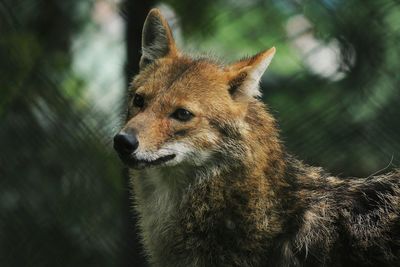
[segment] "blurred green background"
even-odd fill
[[[366,176],[398,167],[400,162],[400,2],[393,0],[323,0],[315,1],[293,0],[211,0],[199,1],[169,0],[165,2],[117,0],[0,0],[0,266],[146,266],[135,228],[135,215],[131,208],[126,172],[112,150],[112,138],[124,118],[124,98],[127,83],[138,70],[141,27],[150,7],[158,5],[170,20],[178,43],[188,52],[199,51],[232,61],[273,46],[277,46],[277,54],[262,81],[263,97],[279,121],[286,148],[308,163],[325,167],[330,172],[343,176]]]

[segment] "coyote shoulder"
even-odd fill
[[[400,170],[368,178],[338,178],[327,173],[322,169],[306,165],[286,152],[281,142],[275,121],[265,105],[256,98],[261,95],[257,84],[275,53],[274,48],[228,65],[222,65],[208,58],[192,57],[181,52],[176,46],[169,26],[158,10],[152,9],[144,23],[140,72],[133,80],[129,93],[128,118],[123,128],[114,138],[114,146],[122,160],[130,169],[135,198],[135,207],[140,216],[139,224],[143,243],[150,263],[155,266],[389,266],[400,266]]]

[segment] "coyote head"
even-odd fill
[[[184,54],[178,50],[174,41],[171,30],[166,21],[157,9],[153,9],[149,13],[144,24],[142,39],[142,56],[140,62],[140,72],[134,79],[129,89],[128,116],[126,123],[122,129],[114,138],[114,147],[123,161],[129,166],[135,168],[142,168],[150,166],[173,166],[181,163],[196,164],[201,164],[224,148],[234,150],[240,136],[252,131],[251,127],[246,120],[248,116],[250,103],[259,103],[256,97],[260,96],[258,84],[261,77],[271,61],[275,51],[275,47],[251,57],[244,59],[229,65],[222,65],[212,60],[204,58],[195,58]]]

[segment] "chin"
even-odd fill
[[[168,154],[170,155],[161,156],[157,158],[139,158],[134,155],[124,156],[126,157],[120,157],[123,163],[129,167],[129,168],[138,169],[142,169],[146,168],[163,166],[167,166],[171,164],[175,165],[174,162],[176,162],[175,157],[176,159],[176,154]]]

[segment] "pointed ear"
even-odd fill
[[[152,9],[149,13],[144,23],[142,34],[142,54],[140,62],[140,68],[142,68],[156,60],[162,57],[164,57],[170,54],[177,54],[177,51],[174,39],[173,40],[172,32],[167,22],[158,9]]]
[[[265,71],[269,65],[276,51],[275,46],[270,49],[259,53],[252,57],[245,59],[241,60],[230,65],[227,69],[230,72],[229,91],[232,96],[242,95],[246,95],[250,97],[258,97],[262,95],[259,89],[259,83],[262,76]]]

